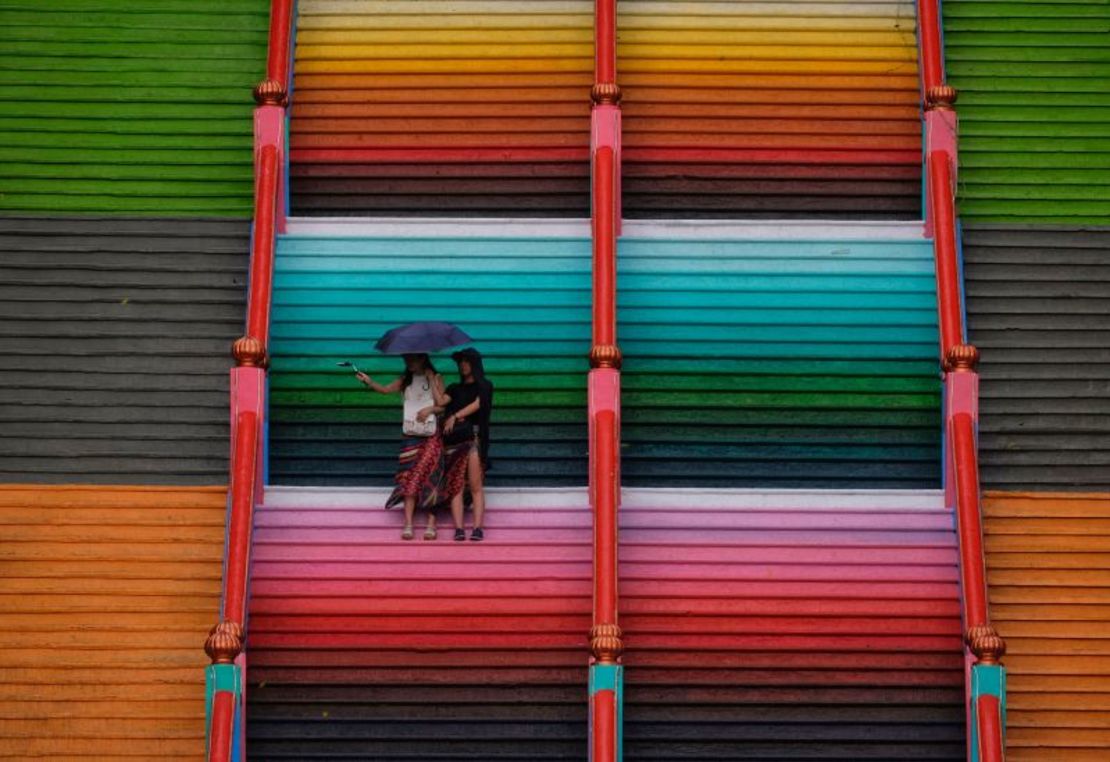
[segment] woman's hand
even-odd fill
[[[357,372],[356,376],[360,382],[366,386],[370,386],[373,382],[371,378],[366,373],[362,372]]]
[[[455,425],[456,421],[456,417],[452,415],[447,418],[444,424],[444,429],[445,433],[450,433],[453,429]]]
[[[417,412],[416,417],[417,422],[424,422],[429,416],[433,414],[435,410],[434,406],[429,406]]]

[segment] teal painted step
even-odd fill
[[[940,385],[936,360],[937,332],[933,255],[928,241],[699,241],[622,239],[619,248],[618,335],[624,354],[622,476],[628,486],[933,487],[940,483]]]
[[[393,478],[400,432],[400,398],[371,394],[335,362],[350,359],[379,379],[390,380],[400,372],[400,359],[379,356],[371,346],[389,327],[416,320],[445,320],[463,326],[486,356],[486,370],[496,386],[490,484],[583,485],[586,481],[586,378],[590,331],[590,243],[584,239],[398,239],[281,237],[277,246],[272,337],[270,456],[271,482],[285,484],[386,484]],[[454,365],[447,357],[436,357],[437,366],[450,382],[456,377]]]

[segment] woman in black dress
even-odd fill
[[[464,490],[469,489],[473,502],[474,521],[470,539],[481,542],[484,538],[483,524],[485,511],[484,474],[489,467],[489,423],[493,400],[493,384],[486,379],[481,355],[476,349],[468,348],[455,353],[453,357],[459,367],[460,381],[446,388],[446,396],[449,400],[444,409],[445,416],[443,428],[446,464],[444,497],[450,499],[452,516],[455,524],[455,541],[466,540],[464,524]]]

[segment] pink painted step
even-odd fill
[[[771,716],[809,717],[814,703],[835,701],[842,714],[858,707],[857,725],[867,727],[878,709],[922,716],[946,701],[953,722],[959,722],[963,675],[957,542],[952,515],[936,495],[860,493],[855,507],[851,493],[737,493],[731,510],[722,494],[694,495],[672,508],[664,505],[665,495],[626,501],[620,517],[621,624],[625,634],[627,690],[625,717],[628,743],[653,732],[652,708],[665,705],[670,713],[702,712],[705,701],[717,702],[724,718],[753,707],[775,707]]]
[[[487,541],[454,543],[450,521],[441,513],[439,540],[422,540],[423,516],[417,514],[417,538],[408,542],[400,540],[401,512],[382,510],[380,495],[365,497],[351,493],[306,490],[284,493],[277,490],[273,504],[258,507],[252,559],[251,604],[248,651],[252,681],[350,685],[359,681],[434,685],[445,681],[444,672],[468,668],[478,674],[467,683],[527,682],[582,684],[591,606],[592,526],[590,512],[583,503],[533,509],[506,506],[503,499],[487,513]]]

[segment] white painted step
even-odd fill
[[[942,490],[837,490],[769,489],[624,488],[622,492],[622,508],[642,509],[758,511],[773,510],[840,511],[934,511],[944,509],[944,495]],[[334,510],[365,510],[368,506],[381,507],[391,491],[386,488],[342,487],[304,487],[267,485],[264,503],[268,508],[314,508]],[[487,488],[487,503],[490,510],[527,508],[560,510],[589,507],[586,488]]]
[[[401,218],[295,217],[288,220],[286,235],[298,236],[416,238],[589,238],[592,233],[589,219],[520,218],[516,219],[472,218]],[[860,222],[848,221],[767,220],[753,221],[731,220],[624,220],[621,235],[627,238],[697,240],[921,240],[925,237],[923,221]]]

